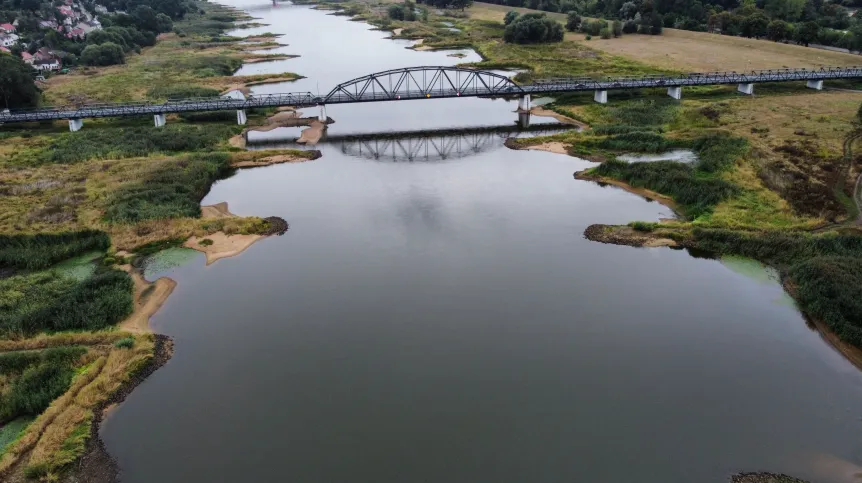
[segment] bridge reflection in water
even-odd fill
[[[502,148],[506,139],[550,135],[578,128],[569,124],[555,123],[525,128],[514,126],[504,126],[424,131],[395,132],[349,135],[324,136],[316,147],[325,152],[329,149],[336,149],[346,155],[370,160],[396,162],[431,162],[465,158]],[[272,148],[275,143],[281,147],[305,147],[292,143],[293,139],[277,139],[270,138],[257,141],[250,139],[248,145],[249,149],[259,149]]]

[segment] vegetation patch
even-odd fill
[[[94,230],[81,231],[52,234],[18,235],[0,235],[0,268],[6,268],[36,270],[47,268],[69,258],[88,252],[106,250],[110,245],[110,239],[105,232]]]
[[[20,337],[32,335],[40,331],[97,330],[114,325],[131,313],[133,308],[132,281],[128,273],[111,269],[102,269],[86,280],[80,281],[61,276],[54,272],[40,272],[32,274],[15,276],[0,280],[0,337]]]
[[[113,194],[107,202],[104,218],[107,222],[120,223],[134,223],[146,220],[185,217],[199,217],[201,213],[200,201],[215,181],[225,176],[229,170],[230,156],[225,153],[209,153],[192,155],[165,163],[143,180],[123,186]]]

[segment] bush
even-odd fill
[[[585,37],[585,41],[586,40],[588,41],[592,39],[592,36],[589,34],[588,33]]]
[[[612,28],[613,36],[617,38],[621,37],[623,29],[623,25],[621,21],[617,20],[614,20],[612,24]]]
[[[738,187],[723,180],[700,177],[692,167],[675,161],[667,161],[632,163],[616,160],[610,160],[593,169],[595,174],[621,180],[634,187],[643,187],[672,197],[683,206],[687,214],[694,217],[710,212],[716,204],[739,193]]]
[[[601,38],[604,39],[610,39],[611,37],[611,32],[609,28],[606,27],[601,29],[600,34]]]
[[[519,17],[506,27],[504,33],[504,38],[505,42],[523,44],[555,42],[562,42],[564,33],[562,26],[557,22],[546,17],[545,14],[534,14],[530,13]]]
[[[404,20],[404,10],[400,4],[392,4],[388,9],[388,15],[390,19],[397,20]]]
[[[106,221],[117,223],[134,223],[145,220],[200,216],[200,201],[208,191],[213,182],[225,176],[229,169],[229,156],[223,152],[188,156],[180,161],[170,161],[152,173],[143,181],[123,186],[109,198],[104,217]]]
[[[511,11],[507,12],[504,18],[504,25],[508,25],[510,24],[518,18],[520,14],[518,12],[514,11]]]
[[[49,234],[25,235],[0,235],[0,268],[7,268],[33,270],[44,269],[71,257],[95,250],[106,250],[110,245],[110,239],[106,233],[94,230],[84,230],[84,231]]]
[[[75,373],[72,367],[49,364],[43,364],[28,369],[14,382],[9,390],[0,400],[0,422],[6,422],[21,416],[36,416],[45,410],[52,401],[64,393],[68,388]]]
[[[629,224],[634,230],[642,232],[650,232],[654,231],[658,224],[656,223],[640,221],[630,222]]]
[[[131,349],[134,345],[134,338],[130,337],[126,337],[116,341],[114,344],[115,347],[120,348]]]
[[[86,65],[93,66],[105,66],[125,63],[125,55],[123,47],[113,42],[107,42],[100,45],[88,45],[83,51],[81,55],[81,62]]]
[[[582,19],[575,11],[570,11],[567,17],[566,30],[573,32],[577,31],[580,27]]]

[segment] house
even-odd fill
[[[0,47],[0,52],[8,53],[12,53],[11,52],[7,47]]]
[[[39,26],[42,28],[52,29],[56,29],[58,27],[58,23],[54,20],[43,20],[39,22]]]
[[[0,34],[0,46],[5,47],[10,47],[16,44],[20,36],[13,34]]]
[[[108,13],[108,9],[104,6],[102,5],[96,4],[94,8],[97,13],[102,14],[106,14]]]
[[[16,27],[13,25],[9,23],[2,23],[4,24],[0,24],[0,33],[12,34],[12,33],[16,32]]]
[[[76,25],[74,29],[81,30],[85,35],[95,30],[101,30],[101,24],[97,21],[92,21],[90,22],[81,22]]]
[[[68,38],[78,39],[82,39],[85,37],[85,33],[83,29],[79,28],[73,28],[67,35]]]
[[[33,55],[25,51],[21,53],[21,57],[24,63],[28,65],[33,66],[35,60]]]
[[[55,71],[59,70],[62,66],[60,61],[57,57],[52,59],[36,60],[33,64],[33,68],[40,71]]]

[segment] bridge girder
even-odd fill
[[[493,72],[455,67],[423,66],[407,68],[394,69],[363,76],[337,85],[323,98],[323,103],[344,102],[365,102],[406,99],[416,99],[429,97],[490,96],[512,95],[524,93],[524,89],[507,77]]]

